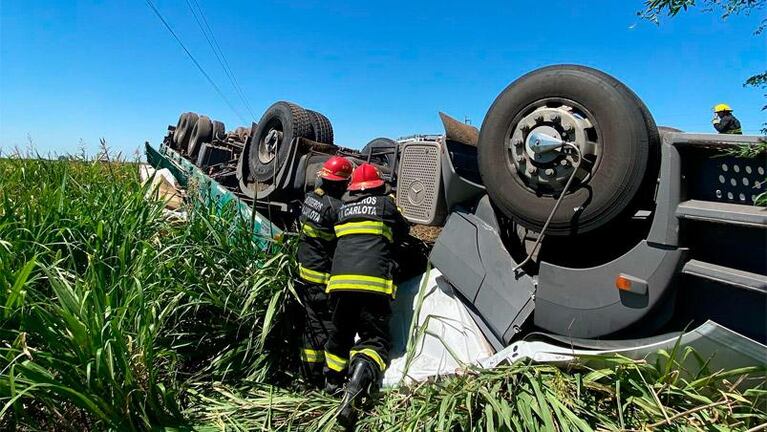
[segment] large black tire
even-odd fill
[[[327,144],[334,144],[334,134],[332,125],[329,119],[321,113],[311,110],[307,110],[314,134],[314,141]]]
[[[178,134],[179,136],[178,132],[180,128],[184,121],[185,116],[189,113],[184,112],[180,115],[174,130],[174,133],[171,140],[171,146],[173,149],[177,149]]]
[[[374,153],[370,157],[370,162],[378,165],[382,165],[394,169],[396,162],[396,156],[395,151],[398,145],[394,140],[387,138],[380,137],[372,140],[364,146],[361,152],[360,158],[367,161],[370,153]]]
[[[638,95],[625,85],[624,87],[631,93],[637,104],[642,112],[648,136],[648,163],[646,169],[646,175],[645,182],[642,186],[635,200],[635,207],[643,208],[648,210],[655,207],[655,194],[657,182],[660,174],[661,154],[661,139],[660,132],[663,127],[658,127],[650,111]]]
[[[212,122],[212,140],[226,141],[226,132],[225,125],[222,121],[214,120]]]
[[[281,101],[272,105],[264,114],[259,122],[254,135],[251,139],[248,160],[251,177],[260,182],[267,182],[271,180],[285,162],[289,152],[290,142],[297,137],[312,139],[314,136],[309,115],[306,110],[296,104]],[[269,156],[265,150],[264,141],[271,130],[282,132],[282,138],[277,147],[274,155]]]
[[[187,156],[194,161],[203,143],[210,143],[211,141],[213,130],[213,125],[211,119],[205,116],[200,116],[195,125],[192,131],[187,148]]]
[[[189,112],[181,115],[174,134],[175,149],[186,149],[194,127],[199,117],[196,113]]]
[[[593,116],[599,136],[601,160],[592,171],[587,181],[570,188],[545,234],[562,236],[589,232],[611,225],[631,216],[651,195],[656,182],[659,162],[659,134],[650,113],[635,94],[618,80],[602,72],[582,66],[563,65],[543,68],[525,75],[511,84],[498,96],[486,115],[481,128],[478,145],[480,170],[482,179],[493,202],[504,214],[523,226],[540,232],[557,199],[557,195],[541,193],[527,186],[510,161],[510,155],[507,149],[510,133],[530,107],[541,101],[558,100],[569,101],[586,108]]]

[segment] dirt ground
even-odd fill
[[[434,243],[436,239],[439,235],[443,227],[433,226],[415,225],[411,227],[410,232],[411,235],[429,244]]]

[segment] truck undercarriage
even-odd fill
[[[359,151],[334,145],[331,121],[321,114],[287,102],[273,104],[258,123],[226,133],[222,123],[185,112],[175,127],[171,126],[159,153],[147,146],[153,166],[170,165],[184,178],[196,172],[206,200],[219,203],[232,200],[260,226],[262,235],[273,237],[283,231],[295,231],[298,205],[304,193],[314,187],[317,169],[332,155],[343,155],[356,164],[368,161],[377,165],[390,183],[404,216],[414,224],[441,227],[437,239],[426,247],[414,240],[401,247],[402,261],[411,264],[399,279],[417,275],[423,261],[411,257],[425,256],[440,273],[439,280],[461,300],[488,341],[499,351],[529,334],[548,334],[559,341],[622,340],[621,348],[652,336],[673,334],[703,326],[710,320],[755,342],[764,353],[767,332],[767,211],[756,203],[764,197],[767,162],[763,136],[692,134],[656,126],[649,111],[631,89],[604,73],[580,66],[553,66],[529,73],[508,86],[491,106],[479,130],[441,114],[446,134],[414,136],[397,140],[378,138]],[[742,157],[742,148],[762,148],[751,157]]]

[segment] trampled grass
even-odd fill
[[[333,408],[338,401],[320,393],[305,393],[298,391],[291,325],[293,264],[290,244],[280,244],[268,253],[261,252],[244,225],[233,233],[230,213],[219,215],[197,208],[184,224],[165,218],[161,203],[145,200],[146,189],[139,183],[135,164],[78,161],[0,160],[0,430],[140,430],[334,430]],[[684,372],[674,359],[694,353],[676,353],[659,365],[607,357],[604,370],[577,367],[564,371],[551,366],[518,364],[489,371],[468,370],[460,375],[385,392],[357,427],[363,431],[556,430],[629,429],[640,430],[756,430],[767,422],[763,370],[705,371],[691,375]],[[746,375],[759,377],[745,392],[737,389]]]

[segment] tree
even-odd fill
[[[754,11],[762,9],[767,4],[767,0],[650,0],[645,0],[645,8],[638,13],[639,16],[659,25],[661,16],[673,17],[680,13],[701,4],[705,11],[715,11],[721,14],[723,20],[732,15],[742,14],[749,14]],[[749,77],[744,83],[745,87],[767,88],[767,71]],[[767,27],[767,18],[762,20],[753,33],[759,36]],[[761,132],[767,136],[767,123],[764,123]],[[762,110],[767,110],[767,105],[763,105]]]
[[[722,18],[726,18],[732,15],[743,13],[747,14],[757,9],[760,9],[767,4],[767,0],[703,0],[699,1],[695,0],[645,0],[645,9],[639,12],[640,16],[653,22],[659,23],[660,16],[665,14],[670,17],[676,16],[679,12],[685,11],[700,4],[708,11],[712,11],[716,10],[722,12]],[[763,30],[767,24],[767,19],[763,19],[757,30],[757,34]]]

